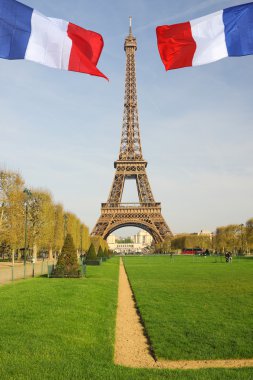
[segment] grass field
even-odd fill
[[[252,369],[233,370],[215,369],[192,371],[180,371],[133,369],[118,367],[113,364],[114,337],[118,286],[118,259],[114,258],[98,267],[88,267],[88,278],[80,279],[55,279],[39,278],[31,279],[0,287],[0,380],[42,380],[46,379],[65,380],[81,379],[90,380],[96,379],[111,380],[154,380],[159,379],[192,380],[221,380],[226,379],[249,380],[252,373]]]
[[[253,259],[235,259],[232,264],[217,262],[211,257],[206,258],[198,257],[176,257],[172,259],[166,255],[157,257],[145,257],[125,258],[124,261],[130,281],[134,291],[140,311],[152,343],[155,353],[159,358],[174,359],[208,359],[253,358],[253,337],[252,333],[253,309],[252,297],[253,293]]]

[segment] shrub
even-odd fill
[[[96,260],[97,258],[96,251],[94,246],[93,243],[92,243],[89,248],[88,252],[87,253],[87,260]]]
[[[101,246],[99,246],[97,257],[102,258],[100,257],[105,257],[105,254]]]
[[[109,253],[107,248],[105,248],[104,253],[104,257],[109,257]]]
[[[72,236],[69,234],[67,234],[64,243],[61,254],[60,254],[54,271],[53,276],[60,277],[79,277],[80,275],[80,270],[77,257],[76,249],[73,242]]]

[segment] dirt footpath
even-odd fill
[[[131,289],[128,280],[122,260],[120,258],[119,286],[118,293],[118,305],[117,314],[116,331],[115,354],[115,363],[121,365],[131,367],[150,367],[155,366],[155,361],[149,353],[149,348],[147,340],[144,334],[143,328],[136,310]]]
[[[125,270],[122,259],[120,259],[119,283],[118,296],[118,305],[116,323],[116,328],[115,351],[114,360],[115,364],[129,367],[140,368],[187,369],[214,368],[228,368],[253,367],[253,359],[243,359],[237,360],[233,359],[229,360],[219,360],[177,361],[161,360],[157,361],[152,357],[149,345],[147,339],[144,334],[144,330],[137,312],[136,307],[131,289]]]

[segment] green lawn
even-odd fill
[[[0,380],[42,380],[46,379],[63,380],[83,379],[91,380],[95,379],[108,380],[148,380],[165,379],[186,380],[190,379],[198,380],[249,379],[252,374],[252,369],[232,370],[213,369],[196,371],[140,370],[114,366],[113,361],[115,321],[117,300],[118,274],[118,259],[114,258],[98,267],[88,267],[88,278],[80,279],[59,279],[35,278],[0,287]]]
[[[212,257],[204,258],[183,257],[178,256],[172,259],[168,256],[159,256],[157,257],[145,257],[125,258],[124,262],[135,294],[140,311],[157,357],[169,359],[196,359],[253,358],[253,336],[252,332],[253,310],[253,259],[234,259],[232,264],[217,262]]]

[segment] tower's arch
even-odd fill
[[[158,243],[162,241],[158,234],[148,223],[142,222],[141,223],[136,221],[137,222],[129,221],[130,222],[125,221],[124,223],[121,222],[117,223],[112,227],[106,231],[104,236],[102,237],[106,240],[108,236],[117,230],[121,228],[128,227],[136,227],[146,231],[147,232],[151,235],[155,243]]]

